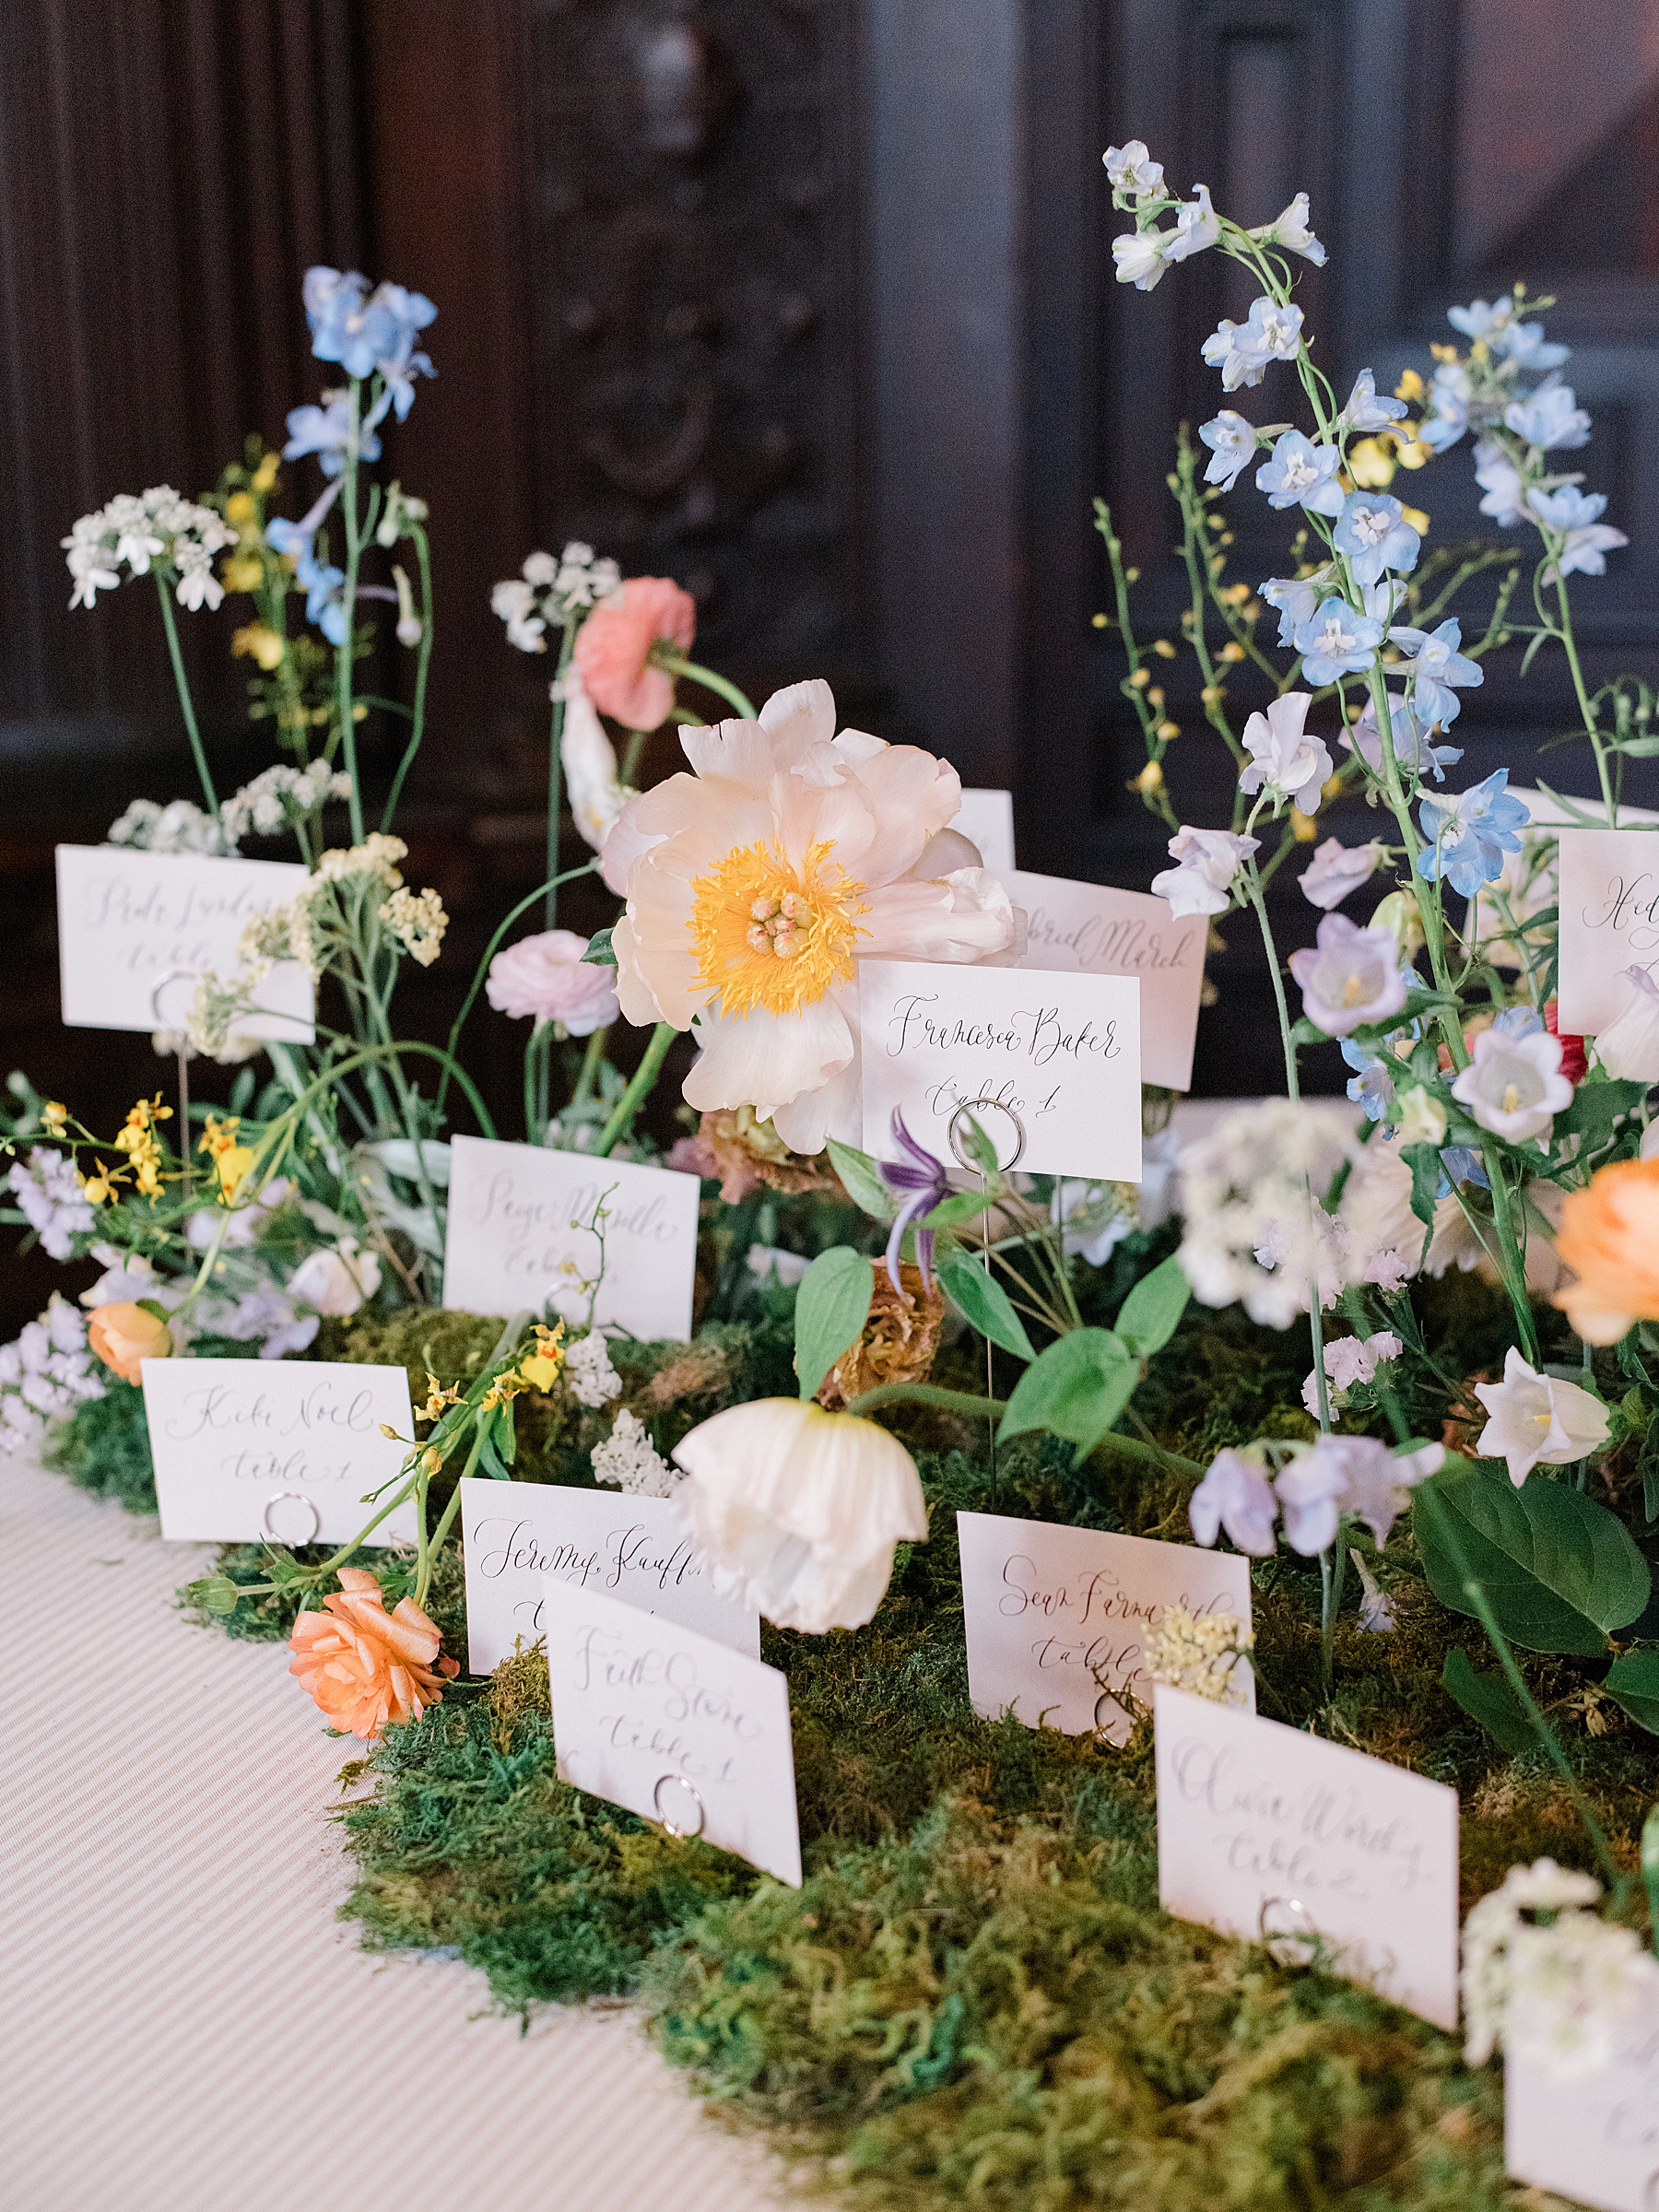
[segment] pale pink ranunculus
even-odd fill
[[[588,942],[578,934],[558,928],[525,938],[498,953],[491,963],[485,989],[491,1006],[512,1018],[558,1022],[571,1036],[584,1037],[617,1021],[619,1013],[613,969],[582,961]]]
[[[654,730],[665,720],[675,702],[670,676],[651,663],[652,649],[661,641],[677,655],[688,653],[695,639],[696,607],[692,596],[670,579],[635,576],[596,606],[582,624],[576,640],[574,660],[589,698],[601,712],[629,729]]]

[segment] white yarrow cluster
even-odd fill
[[[1595,1879],[1540,1858],[1529,1867],[1512,1866],[1501,1887],[1473,1907],[1464,1927],[1462,1983],[1468,2064],[1482,2065],[1499,2049],[1525,2053],[1561,2076],[1583,2076],[1606,2065],[1614,2053],[1618,2025],[1659,1982],[1659,1965],[1631,1929],[1606,1921],[1588,1909],[1602,1894]],[[1552,1915],[1546,1924],[1526,1916],[1540,1912]]]
[[[298,821],[309,820],[328,800],[348,798],[352,785],[348,774],[332,770],[326,761],[319,759],[300,770],[280,763],[262,772],[222,804],[221,816],[226,835],[232,840],[250,832],[263,836],[275,835]]]
[[[543,550],[531,553],[523,564],[520,577],[497,582],[491,593],[491,610],[506,624],[509,643],[528,653],[547,651],[546,631],[550,623],[557,628],[620,589],[620,571],[615,560],[596,559],[593,547],[571,540],[558,559]]]
[[[174,593],[180,604],[194,611],[205,604],[216,609],[223,599],[223,587],[212,573],[212,556],[237,542],[237,534],[211,509],[185,500],[171,487],[161,485],[136,495],[119,494],[102,508],[78,519],[62,543],[75,587],[69,606],[93,607],[98,591],[114,590],[121,582],[124,565],[129,576],[145,576],[154,563],[170,562],[178,574]]]
[[[82,1196],[78,1178],[71,1157],[45,1147],[32,1147],[26,1161],[14,1162],[6,1179],[22,1212],[51,1258],[62,1262],[71,1258],[73,1236],[94,1227],[94,1207]]]
[[[194,853],[218,855],[231,849],[228,840],[235,832],[222,831],[218,819],[186,799],[176,800],[164,806],[148,798],[135,798],[107,831],[107,843],[163,853]]]
[[[1246,1707],[1250,1704],[1248,1654],[1254,1649],[1255,1634],[1236,1614],[1219,1613],[1195,1617],[1179,1606],[1167,1606],[1157,1630],[1147,1638],[1144,1653],[1145,1669],[1151,1680],[1211,1701]]]
[[[665,1499],[674,1494],[684,1478],[657,1454],[642,1420],[625,1406],[618,1411],[610,1438],[592,1450],[591,1459],[596,1481],[615,1486],[632,1495]]]
[[[621,1393],[622,1382],[610,1359],[607,1340],[596,1329],[566,1346],[565,1372],[571,1393],[579,1405],[597,1409],[614,1401]]]
[[[39,1439],[47,1420],[72,1413],[80,1403],[104,1395],[99,1365],[88,1349],[86,1318],[59,1294],[53,1293],[47,1311],[23,1329],[18,1340],[0,1348],[0,1452],[10,1453]]]
[[[449,922],[439,893],[429,887],[418,894],[406,888],[398,888],[377,911],[377,915],[418,964],[429,967],[439,956]]]

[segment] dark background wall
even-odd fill
[[[1141,887],[1161,860],[1159,829],[1124,786],[1138,763],[1111,643],[1088,624],[1103,591],[1088,501],[1103,490],[1143,575],[1148,634],[1179,620],[1165,473],[1173,429],[1220,404],[1197,347],[1218,313],[1242,312],[1233,271],[1205,256],[1143,297],[1112,285],[1103,145],[1142,135],[1182,189],[1201,176],[1230,213],[1263,221],[1304,188],[1333,260],[1308,289],[1310,323],[1334,371],[1372,363],[1384,388],[1440,335],[1447,303],[1524,277],[1561,295],[1551,319],[1598,426],[1583,465],[1634,544],[1578,597],[1594,678],[1658,659],[1659,6],[1642,0],[14,0],[0,12],[0,743],[5,1053],[102,1126],[164,1075],[145,1041],[59,1029],[50,853],[59,840],[96,841],[135,792],[165,799],[194,788],[151,600],[130,587],[72,615],[57,540],[110,494],[166,479],[191,494],[325,379],[308,353],[298,279],[318,259],[401,278],[437,299],[436,380],[387,442],[389,469],[432,502],[440,611],[430,732],[404,822],[415,880],[438,884],[456,922],[442,961],[407,986],[411,1027],[442,1029],[495,916],[539,878],[547,666],[508,651],[487,595],[532,547],[582,535],[632,570],[673,574],[699,599],[701,652],[756,692],[810,673],[830,677],[848,720],[947,752],[969,782],[1013,786],[1025,865]],[[1201,1029],[1197,1089],[1249,1093],[1278,1081],[1264,968],[1237,921]],[[1571,719],[1560,672],[1540,664],[1524,686],[1495,665],[1458,723],[1471,778],[1504,761],[1527,778],[1535,744]],[[231,606],[182,626],[226,789],[269,758],[247,735]],[[1478,524],[1465,449],[1410,485],[1443,543]],[[1196,735],[1170,770],[1186,819],[1223,819],[1226,783]],[[1251,583],[1284,565],[1275,517],[1241,492],[1233,573]],[[511,1127],[521,1036],[485,1015],[470,1049]],[[1307,941],[1316,916],[1288,888],[1284,941]],[[310,501],[306,463],[288,472],[283,512]],[[1232,401],[1265,418],[1284,398],[1270,386]],[[595,895],[570,903],[573,926],[610,918]],[[1587,787],[1571,752],[1550,780]],[[1176,676],[1171,712],[1199,724]]]

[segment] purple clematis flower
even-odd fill
[[[924,1148],[908,1132],[900,1109],[892,1113],[893,1140],[910,1158],[894,1161],[877,1160],[876,1166],[883,1184],[902,1199],[891,1229],[886,1253],[886,1266],[895,1290],[903,1294],[900,1273],[900,1256],[903,1236],[912,1224],[951,1195],[947,1167]],[[925,1288],[930,1288],[935,1239],[933,1230],[917,1227],[915,1233],[916,1259]]]

